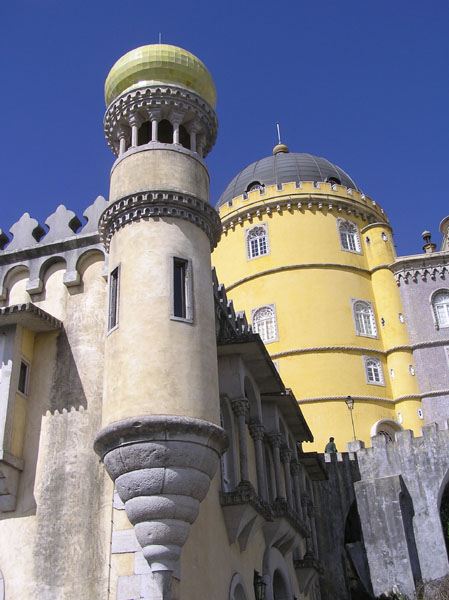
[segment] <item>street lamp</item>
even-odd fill
[[[255,596],[256,600],[264,600],[265,598],[265,593],[266,583],[264,582],[264,578],[256,571],[254,571],[254,586]]]
[[[356,441],[356,437],[354,423],[353,417],[354,399],[349,395],[348,395],[345,401],[347,406],[350,411],[352,425],[353,433],[353,437],[354,441]]]

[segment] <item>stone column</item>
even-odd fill
[[[199,135],[196,140],[197,144],[197,152],[202,159],[203,157],[203,150],[205,143],[204,137],[203,135]]]
[[[258,422],[252,422],[249,426],[249,431],[254,443],[255,449],[258,490],[259,496],[266,501],[268,500],[264,466],[263,443],[265,432],[264,426]]]
[[[283,438],[281,434],[277,433],[270,433],[269,436],[270,445],[271,445],[273,453],[276,487],[277,499],[285,499],[285,495],[282,480],[281,469],[280,452],[280,448],[283,442]]]
[[[311,540],[312,544],[311,551],[314,556],[317,556],[317,542],[315,522],[315,508],[311,499],[308,499],[307,504],[307,512],[311,533]]]
[[[142,118],[137,114],[132,114],[129,118],[129,122],[131,126],[131,147],[137,147],[138,143],[138,130],[142,122]]]
[[[243,397],[241,398],[236,398],[231,400],[231,405],[233,412],[237,419],[238,424],[239,442],[239,453],[240,475],[241,482],[249,482],[247,446],[246,441],[246,416],[249,411],[249,401]]]
[[[148,112],[150,121],[152,126],[151,135],[151,141],[153,142],[157,142],[158,140],[158,124],[161,118],[161,113],[162,112],[158,111],[151,110]]]
[[[301,502],[300,474],[301,467],[299,463],[295,458],[290,462],[290,466],[295,494],[295,507],[299,517],[303,519],[302,509]]]
[[[295,506],[294,505],[293,497],[291,476],[290,469],[290,464],[292,456],[292,452],[287,446],[283,446],[280,451],[280,455],[283,465],[284,469],[284,473],[286,492],[288,505],[294,510]]]
[[[184,116],[184,114],[179,111],[172,110],[169,117],[171,122],[173,126],[173,144],[179,144],[179,128]]]
[[[118,132],[119,144],[119,156],[121,156],[126,150],[126,143],[129,136],[129,128],[122,126],[120,128]]]

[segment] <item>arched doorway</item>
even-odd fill
[[[273,600],[289,600],[288,589],[287,583],[286,583],[282,574],[279,570],[275,570],[273,577]]]

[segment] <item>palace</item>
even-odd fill
[[[270,155],[243,169],[226,187],[215,209],[210,202],[206,158],[217,138],[216,89],[206,65],[186,50],[160,43],[135,49],[117,60],[106,79],[104,133],[113,154],[109,198],[98,197],[80,217],[61,204],[42,226],[28,212],[0,238],[0,600],[12,598],[62,600],[189,600],[208,597],[220,600],[365,600],[396,589],[412,597],[418,582],[442,579],[449,571],[440,513],[449,476],[449,290],[447,279],[449,217],[442,222],[443,244],[439,252],[426,231],[423,255],[396,258],[391,228],[384,210],[363,192],[347,173],[323,158],[292,152],[280,142]],[[334,435],[339,453],[321,454],[329,437]]]

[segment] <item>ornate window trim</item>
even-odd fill
[[[341,250],[352,253],[358,254],[362,254],[360,236],[357,224],[349,220],[338,218],[337,221],[338,232]]]
[[[431,304],[432,313],[434,321],[435,327],[437,330],[449,327],[449,290],[446,288],[440,288],[432,293],[430,300]],[[446,300],[442,302],[437,302],[438,296],[442,296],[444,295],[448,296]],[[437,306],[442,309],[437,311]],[[446,320],[443,322],[442,316]]]
[[[362,357],[365,373],[366,379],[366,383],[369,385],[385,386],[385,382],[383,372],[382,363],[380,359],[372,356],[364,355]]]
[[[279,340],[278,331],[275,303],[260,306],[251,310],[251,320],[254,333],[258,333],[265,344],[271,343]]]
[[[374,309],[372,302],[363,299],[351,298],[351,306],[355,329],[357,336],[360,336],[374,338],[378,338],[377,324],[375,316]],[[357,310],[364,305],[365,309],[364,312]]]
[[[246,256],[248,261],[262,257],[270,254],[270,248],[268,230],[268,223],[261,223],[245,229],[245,240]]]

